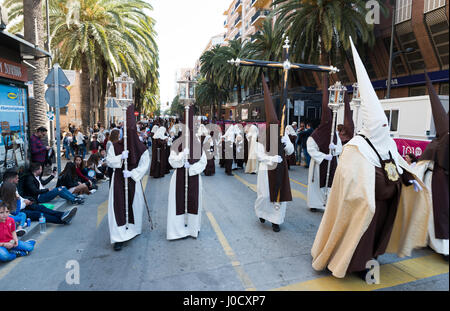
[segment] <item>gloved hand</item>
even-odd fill
[[[190,152],[189,148],[185,148],[183,151],[185,156],[188,156]]]
[[[414,191],[417,192],[422,191],[423,189],[419,183],[415,180],[410,180],[409,183],[413,184],[414,188]]]
[[[131,173],[130,171],[126,170],[124,170],[123,173],[124,178],[130,178],[132,174]]]
[[[281,139],[281,142],[286,146],[290,140],[287,136],[283,136]]]
[[[187,160],[184,165],[184,168],[189,169],[191,165],[190,164]]]
[[[326,156],[325,154],[324,160],[328,161],[332,160],[333,156],[329,154],[327,154]]]
[[[273,162],[280,163],[284,160],[283,159],[281,156],[277,155],[276,157],[275,155],[275,158]]]
[[[335,144],[331,143],[329,146],[329,149],[334,151],[337,147]]]
[[[240,153],[241,148],[238,148],[236,149],[237,153]]]
[[[123,151],[122,154],[121,159],[127,159],[129,154],[129,151],[127,150]]]

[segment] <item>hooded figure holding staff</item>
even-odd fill
[[[118,251],[122,249],[123,243],[133,238],[142,232],[142,224],[144,208],[146,203],[142,186],[141,181],[148,171],[150,166],[150,156],[146,146],[141,142],[137,133],[136,120],[134,113],[134,105],[128,107],[126,114],[127,120],[127,151],[124,147],[124,140],[122,139],[110,146],[107,152],[106,162],[108,166],[114,169],[109,193],[108,210],[108,219],[110,234],[111,244],[114,244],[114,250]],[[125,180],[128,180],[128,211],[126,211],[125,204],[126,197],[125,192]],[[127,159],[128,169],[124,171],[124,162]]]
[[[351,42],[356,71],[361,93],[363,126],[359,133],[345,145],[338,164],[326,208],[311,251],[313,269],[318,270],[329,269],[335,277],[340,278],[351,272],[359,273],[367,282],[369,264],[379,256],[385,253],[394,253],[401,257],[410,256],[413,249],[426,246],[428,222],[431,210],[431,204],[428,191],[423,183],[410,171],[411,169],[398,152],[396,144],[390,136],[389,123],[362,62],[352,42]]]

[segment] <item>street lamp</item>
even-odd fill
[[[115,81],[116,85],[116,100],[121,108],[122,107],[124,124],[123,127],[124,151],[128,150],[127,149],[127,115],[126,113],[128,108],[133,102],[133,88],[134,80],[124,73]],[[125,202],[126,224],[126,229],[128,229],[128,178],[125,178]],[[124,171],[128,170],[128,162],[126,158],[124,161]]]

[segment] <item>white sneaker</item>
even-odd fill
[[[92,194],[96,192],[98,190],[94,189],[91,189],[93,190],[90,190],[91,195]]]

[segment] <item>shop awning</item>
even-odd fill
[[[4,30],[0,30],[0,39],[1,45],[6,47],[14,51],[18,51],[23,59],[28,59],[28,57],[33,56],[36,58],[41,58],[52,57],[50,53],[40,48],[20,37],[16,35],[11,34]]]

